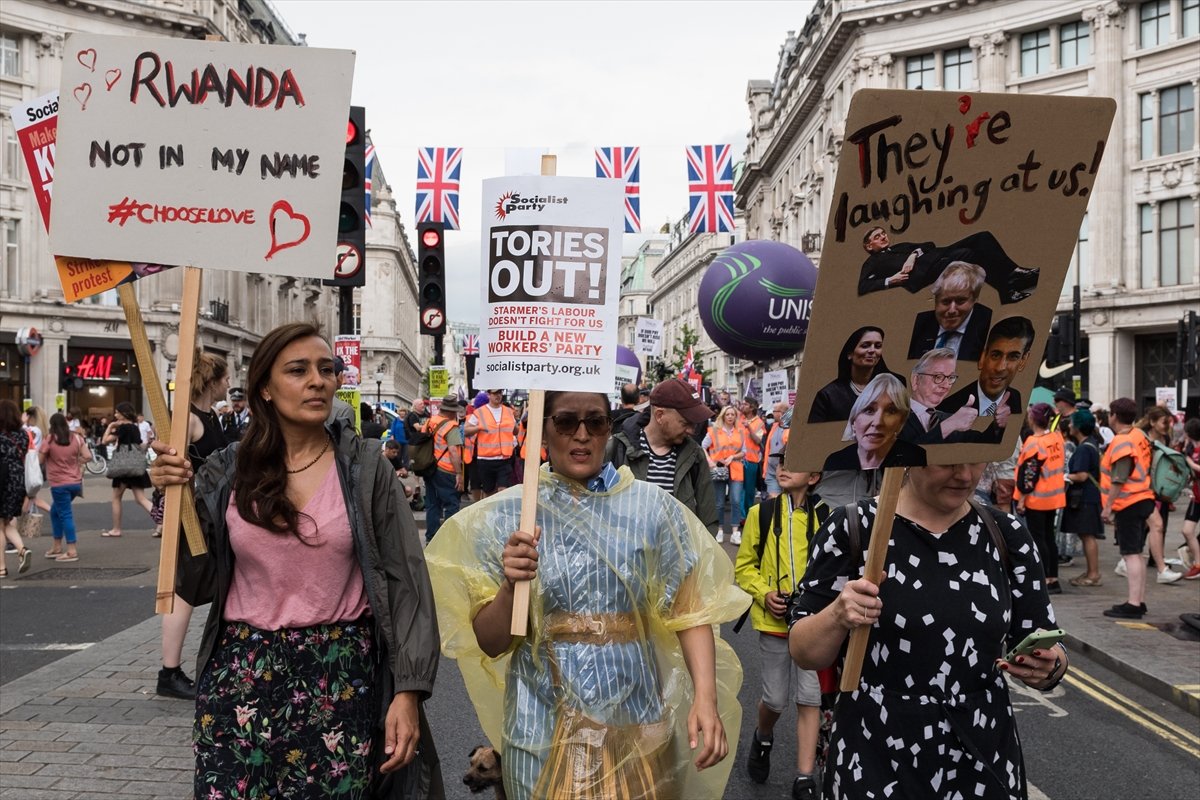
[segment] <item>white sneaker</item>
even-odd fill
[[[731,544],[736,545],[740,545],[742,541],[742,536],[740,528],[734,528],[732,533],[730,539]]]
[[[716,537],[716,543],[723,543],[725,540],[725,535],[723,529],[719,527]]]
[[[1117,562],[1114,572],[1118,575],[1123,577],[1127,576],[1127,569],[1126,564],[1123,558]]]
[[[1157,573],[1157,583],[1162,584],[1169,584],[1177,582],[1183,577],[1182,573],[1167,568]]]

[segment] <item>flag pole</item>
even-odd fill
[[[526,461],[523,475],[520,529],[532,535],[536,529],[537,491],[540,473],[540,456],[544,419],[545,390],[532,388],[529,393],[527,408]],[[515,636],[527,635],[530,594],[530,581],[518,581],[514,586],[513,606],[510,633]],[[541,161],[541,175],[546,176],[556,176],[556,155],[543,155]],[[530,469],[530,460],[534,462],[534,468]]]

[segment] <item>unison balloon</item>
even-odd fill
[[[736,357],[757,361],[790,356],[802,348],[806,336],[818,270],[802,252],[786,244],[767,240],[752,240],[735,244],[718,254],[706,271],[699,288],[699,308],[701,320],[708,335],[721,350]]]

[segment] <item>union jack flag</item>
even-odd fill
[[[364,186],[365,192],[364,219],[367,225],[372,227],[371,216],[371,202],[373,166],[375,161],[375,147],[368,138],[366,150],[364,154],[365,168]]]
[[[464,334],[462,341],[462,354],[465,356],[479,355],[479,337],[475,334]]]
[[[681,370],[680,377],[684,378],[694,373],[694,365],[695,361],[694,356],[693,346],[689,346],[688,352],[683,364],[683,369]]]
[[[690,214],[689,232],[732,232],[734,228],[733,209],[733,175],[730,145],[703,145],[687,147],[687,160]]]
[[[625,233],[640,233],[640,147],[601,147],[595,149],[596,177],[621,179],[625,180]]]
[[[447,230],[459,230],[459,194],[462,148],[439,148],[420,148],[418,152],[418,169],[416,189],[416,222],[441,222]]]

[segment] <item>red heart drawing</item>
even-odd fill
[[[285,249],[297,246],[307,239],[311,229],[308,217],[295,211],[289,202],[285,200],[279,200],[274,203],[269,214],[269,221],[271,237],[271,246],[264,260],[270,260],[275,253]],[[302,232],[295,238],[281,238],[288,234],[281,229],[285,223],[299,222],[302,227]],[[283,213],[277,216],[278,211]]]
[[[120,78],[122,74],[121,70],[118,67],[110,70],[105,73],[106,86],[108,91],[110,91]]]
[[[86,110],[86,107],[92,93],[92,89],[89,83],[83,83],[75,88],[73,91],[75,97],[81,106],[81,110]]]
[[[959,102],[958,108],[961,114],[965,114],[971,109],[972,101],[970,95],[964,94],[958,98]]]
[[[77,61],[91,72],[95,72],[95,65],[97,58],[97,54],[96,50],[92,48],[88,48],[77,53]]]

